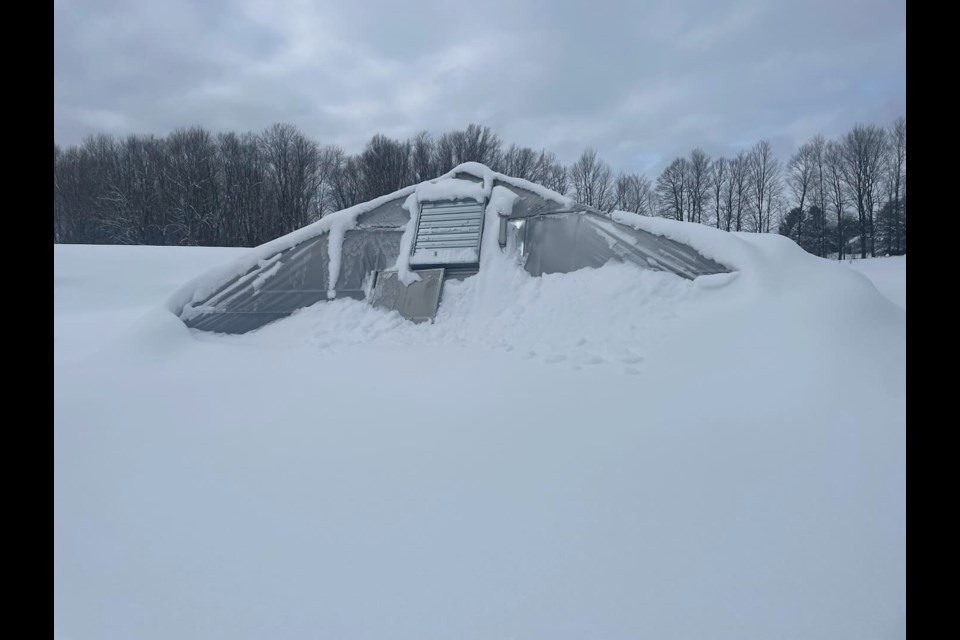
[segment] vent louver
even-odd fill
[[[427,202],[421,205],[417,227],[416,238],[409,262],[412,267],[439,266],[465,266],[478,264],[483,224],[484,204],[472,200],[466,201]]]

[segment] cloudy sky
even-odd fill
[[[404,138],[424,129],[438,133],[474,122],[489,125],[508,142],[552,149],[567,163],[591,145],[617,169],[656,172],[666,162],[698,145],[712,155],[731,153],[767,137],[781,157],[813,134],[839,135],[857,121],[886,124],[905,112],[905,0],[629,0],[526,0],[469,2],[444,0],[54,0],[54,138],[61,145],[77,143],[90,133],[163,133],[196,123],[212,130],[259,130],[274,122],[290,122],[322,143],[336,143],[355,153],[376,132]]]

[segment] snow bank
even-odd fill
[[[76,360],[96,352],[125,329],[197,274],[234,260],[246,253],[247,249],[142,246],[76,245],[54,245],[54,363]]]
[[[859,259],[845,260],[845,264],[869,278],[879,291],[902,309],[906,309],[906,256]]]
[[[740,232],[727,232],[703,225],[641,215],[616,210],[611,217],[615,221],[687,244],[704,255],[739,272],[737,277],[713,278],[700,284],[705,288],[721,282],[738,282],[741,291],[749,291],[752,296],[759,298],[785,295],[802,283],[804,287],[819,287],[825,296],[858,296],[867,304],[887,302],[867,290],[873,288],[867,279],[840,263],[816,257],[803,250],[793,240],[778,234],[763,234]]]

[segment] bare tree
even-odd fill
[[[54,142],[54,231],[53,240],[55,244],[61,242],[64,235],[63,230],[64,215],[59,195],[60,189],[58,182],[60,177],[59,167],[62,154],[60,147]]]
[[[857,124],[842,140],[844,178],[856,205],[859,224],[861,257],[865,259],[868,249],[872,257],[876,253],[873,240],[874,206],[879,185],[885,149],[885,130],[877,126]]]
[[[165,202],[166,186],[165,155],[162,140],[150,135],[146,136],[130,135],[113,147],[104,150],[109,156],[104,193],[100,196],[100,225],[112,242],[123,244],[158,245],[176,243],[172,235],[173,225]]]
[[[906,125],[904,117],[899,117],[891,126],[888,132],[889,150],[885,167],[888,196],[888,201],[892,203],[890,207],[890,220],[886,237],[888,254],[898,254],[905,253],[905,210],[903,204],[903,195],[905,179],[906,157]]]
[[[99,233],[99,206],[98,195],[103,192],[102,174],[93,155],[84,147],[72,146],[62,150],[55,145],[55,190],[54,205],[55,221],[54,226],[55,242],[94,243],[110,241]]]
[[[728,176],[724,193],[724,219],[723,228],[727,231],[742,231],[744,214],[748,205],[749,192],[747,178],[747,171],[749,163],[747,152],[741,151],[736,157],[728,161]]]
[[[544,184],[549,180],[552,167],[559,165],[554,154],[544,149],[537,151],[533,149],[512,144],[501,156],[498,164],[491,168],[513,177],[525,179],[535,183]]]
[[[765,217],[764,233],[770,233],[772,228],[779,228],[787,216],[788,208],[788,201],[784,192],[782,180],[772,182],[767,203],[767,211]]]
[[[570,177],[579,202],[605,211],[610,209],[614,203],[613,173],[607,162],[598,158],[595,149],[589,148],[582,153],[580,157],[570,168]]]
[[[411,166],[411,175],[413,180],[418,183],[432,179],[439,175],[436,166],[435,156],[436,150],[435,145],[430,135],[427,131],[421,131],[416,135],[411,144],[411,154],[410,158]]]
[[[537,152],[530,148],[511,144],[507,151],[503,154],[498,170],[510,176],[535,181],[539,172]]]
[[[841,142],[829,141],[825,149],[825,163],[827,179],[827,184],[832,206],[836,215],[837,223],[836,229],[837,233],[838,259],[843,260],[845,253],[845,225],[844,220],[846,197],[845,162]]]
[[[806,213],[805,207],[812,190],[815,179],[815,166],[814,151],[810,142],[802,145],[790,159],[787,165],[786,181],[797,205],[798,212],[796,220],[796,242],[804,247],[803,224]]]
[[[687,210],[687,200],[686,202],[688,175],[688,161],[684,158],[677,158],[666,167],[657,180],[656,190],[658,197],[661,215],[682,221]]]
[[[557,166],[561,166],[554,153],[543,149],[538,152],[534,170],[530,179],[534,183],[545,184],[548,182],[552,167]]]
[[[570,188],[570,184],[569,173],[566,167],[555,159],[551,153],[550,159],[545,171],[545,178],[542,184],[552,190],[565,195],[569,194]]]
[[[502,141],[489,127],[471,124],[464,130],[445,133],[438,139],[435,160],[437,169],[440,174],[448,172],[459,164],[470,161],[478,162],[491,167],[499,164],[502,152]]]
[[[729,230],[729,222],[730,200],[724,198],[730,182],[729,169],[729,161],[725,158],[721,157],[713,161],[710,166],[709,178],[712,198],[713,198],[715,211],[714,221],[717,229],[721,228],[723,216],[722,210],[724,205],[727,207],[727,230]]]
[[[332,193],[332,186],[335,174],[339,167],[340,158],[344,151],[337,146],[330,145],[319,148],[316,179],[315,213],[311,216],[314,220],[322,217],[327,213],[336,210],[334,199]]]
[[[221,179],[218,173],[220,165],[217,156],[217,148],[211,133],[199,127],[194,127],[187,129],[177,129],[166,138],[166,161],[164,165],[166,184],[165,202],[172,218],[171,231],[179,244],[210,246],[218,244],[222,223],[222,209],[219,204]]]
[[[766,140],[762,140],[754,146],[749,156],[748,175],[749,192],[755,232],[769,232],[774,191],[778,189],[780,177],[780,162],[774,157],[770,143]]]
[[[814,176],[813,195],[819,209],[819,214],[816,220],[816,239],[817,255],[823,258],[826,254],[827,210],[826,202],[828,189],[826,171],[826,152],[827,142],[823,135],[818,134],[809,142],[814,169]]]
[[[269,239],[268,232],[263,226],[262,208],[264,203],[265,169],[256,135],[249,133],[241,134],[225,133],[217,136],[217,143],[221,169],[222,191],[221,207],[224,213],[223,240],[225,244],[255,246]]]
[[[377,133],[367,144],[359,159],[364,185],[364,199],[372,199],[392,192],[402,188],[410,182],[410,161],[411,150],[410,143],[397,141]]]
[[[652,215],[649,208],[651,185],[649,179],[642,175],[631,173],[622,173],[617,176],[615,187],[615,201],[614,208],[643,215]]]
[[[331,195],[336,209],[341,210],[355,205],[363,201],[364,188],[362,172],[357,157],[348,156],[341,151],[338,156],[335,170],[331,179]]]
[[[317,196],[320,153],[317,143],[305,137],[294,126],[287,124],[275,124],[261,134],[260,141],[266,170],[267,204],[264,208],[269,228],[273,229],[271,236],[283,234],[306,225],[314,213],[314,200]]]
[[[710,178],[709,174],[710,164],[710,159],[701,149],[697,148],[691,152],[688,164],[687,197],[688,206],[687,221],[702,223],[702,210],[707,206],[710,195]]]

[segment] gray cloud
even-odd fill
[[[590,144],[617,168],[653,171],[697,145],[712,155],[733,153],[763,137],[782,155],[813,134],[838,135],[858,121],[886,123],[905,112],[905,3],[880,0],[816,0],[800,3],[775,0],[605,2],[579,3],[542,0],[465,3],[431,0],[403,4],[389,0],[360,1],[258,0],[188,2],[184,0],[63,0],[54,6],[54,138],[61,144],[74,144],[92,132],[165,134],[176,127],[199,124],[214,130],[258,130],[276,121],[291,122],[316,139],[357,151],[375,131],[404,138],[422,129],[440,132],[475,122],[491,125],[506,141],[553,149],[567,162]]]

